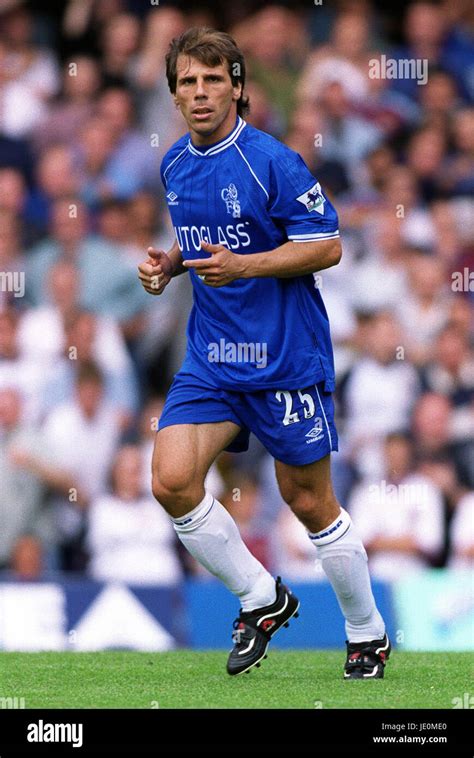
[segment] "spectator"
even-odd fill
[[[168,86],[165,71],[165,57],[169,44],[173,38],[180,35],[186,28],[185,18],[182,12],[176,8],[168,7],[158,7],[149,11],[144,26],[143,44],[131,66],[130,80],[138,100],[139,123],[144,134],[159,136],[159,145],[155,149],[157,153],[157,162],[161,160],[167,150],[184,132],[182,119],[169,95]]]
[[[407,164],[414,172],[423,201],[429,202],[443,195],[439,184],[439,178],[443,172],[443,166],[446,155],[446,135],[435,126],[430,126],[419,130],[410,137],[407,148]]]
[[[21,353],[18,330],[18,315],[11,309],[0,312],[0,388],[15,388],[23,397],[23,405],[24,416],[23,421],[29,420],[33,424],[39,421],[41,409],[41,400],[46,380],[44,366],[35,361],[35,356]]]
[[[77,347],[76,338],[68,342],[66,338],[66,331],[71,329],[81,310],[79,299],[80,285],[79,272],[70,262],[60,261],[52,266],[48,278],[48,302],[36,308],[27,309],[20,315],[18,333],[19,347],[22,354],[44,362],[48,365],[59,359],[64,350],[73,345]],[[94,337],[90,348],[94,353],[94,358],[105,371],[118,372],[130,370],[130,361],[123,337],[115,321],[108,316],[96,315],[94,319]],[[92,336],[89,330],[88,339]],[[83,345],[85,340],[79,340]]]
[[[439,555],[439,561],[434,564],[442,568],[446,565],[452,549],[451,539],[452,535],[452,521],[458,502],[465,492],[465,488],[460,484],[455,466],[452,457],[443,452],[430,454],[418,455],[417,472],[429,478],[442,494],[443,502],[444,537],[443,548]]]
[[[176,549],[176,538],[171,522],[164,510],[159,507],[149,491],[143,489],[142,457],[139,448],[132,446],[121,447],[115,457],[112,472],[112,485],[110,494],[100,494],[92,501],[88,514],[88,529],[87,542],[90,555],[89,574],[95,579],[101,581],[119,581],[134,585],[161,585],[172,586],[179,583],[182,573]]]
[[[380,444],[386,435],[408,425],[412,408],[419,390],[417,375],[413,367],[404,358],[400,329],[394,317],[388,313],[382,311],[372,317],[369,324],[365,354],[355,365],[349,375],[345,388],[344,405],[347,412],[345,434],[351,458],[355,461],[359,473],[365,477],[371,476],[377,478],[382,475],[383,467]]]
[[[23,540],[38,540],[46,545],[51,545],[55,536],[54,525],[50,513],[45,506],[45,489],[41,480],[35,473],[24,470],[21,464],[20,450],[33,452],[37,444],[37,429],[24,417],[21,394],[14,388],[2,388],[0,392],[0,473],[2,485],[0,489],[0,519],[2,526],[0,533],[0,569],[10,568],[19,562],[24,565],[18,556],[23,549],[21,545]],[[19,568],[18,573],[24,577],[27,572]]]
[[[60,535],[61,568],[72,570],[84,569],[84,558],[82,542],[84,526],[84,510],[91,501],[106,490],[110,467],[120,439],[120,432],[118,415],[105,397],[103,376],[95,364],[88,363],[81,366],[78,372],[73,400],[55,407],[44,422],[41,434],[41,459],[37,458],[29,463],[37,469],[41,466],[43,476],[53,490],[52,502],[56,515],[56,521]]]
[[[321,110],[323,119],[321,146],[321,154],[326,160],[342,161],[347,167],[349,175],[353,175],[357,168],[369,151],[382,142],[382,133],[380,129],[362,117],[351,113],[350,102],[342,84],[336,81],[330,81],[321,89],[317,104]]]
[[[63,197],[75,194],[79,188],[79,177],[73,163],[73,154],[71,149],[66,145],[57,144],[45,149],[38,161],[35,173],[35,187],[28,196],[24,212],[25,222],[31,226],[36,232],[36,238],[35,242],[44,237],[47,233],[51,220],[51,211],[52,205]]]
[[[449,291],[445,285],[445,272],[443,264],[439,259],[417,252],[412,257],[408,265],[409,282],[407,295],[399,305],[398,311],[400,322],[407,338],[407,349],[410,359],[417,365],[425,365],[433,356],[433,344],[439,331],[446,326],[448,321],[452,302]]]
[[[270,4],[249,17],[232,31],[238,44],[240,44],[246,55],[248,68],[252,70],[252,77],[263,89],[268,98],[273,104],[286,127],[294,107],[298,68],[302,65],[309,48],[309,37],[300,17],[293,11],[279,5]]]
[[[372,66],[380,60],[380,56],[377,55],[368,62],[369,75],[367,80],[368,92],[363,100],[354,102],[354,110],[381,131],[387,141],[389,140],[393,143],[401,140],[406,133],[420,122],[422,112],[419,106],[404,94],[390,88],[390,80],[374,71]]]
[[[21,225],[14,211],[6,207],[0,206],[0,269],[4,277],[0,291],[0,312],[10,307],[17,309],[23,300],[25,289],[25,261],[22,251],[20,235]]]
[[[77,161],[78,171],[80,178],[80,193],[83,200],[92,210],[96,210],[100,202],[112,198],[126,198],[138,189],[134,177],[129,177],[120,166],[112,166],[112,157],[114,146],[113,134],[104,121],[97,116],[93,116],[85,125],[80,135]]]
[[[99,55],[102,45],[103,29],[111,17],[123,13],[125,9],[125,0],[93,0],[89,3],[82,0],[67,0],[62,23],[62,30],[61,41],[68,49],[72,48],[81,51],[85,49],[91,50],[95,55]]]
[[[472,210],[472,203],[467,207],[452,201],[434,201],[429,208],[435,236],[432,245],[432,251],[446,266],[449,273],[462,270],[465,265],[469,266],[472,253],[469,249],[469,242],[472,237],[473,224],[469,221]]]
[[[416,174],[412,167],[396,165],[388,174],[383,190],[383,196],[384,210],[389,213],[399,221],[400,232],[402,244],[409,247],[418,248],[430,254],[436,243],[436,229],[430,213],[424,204]]]
[[[299,152],[311,170],[315,170],[315,166],[317,162],[317,157],[318,149],[321,138],[318,141],[317,136],[321,134],[323,126],[322,116],[315,103],[311,101],[299,103],[293,110],[290,118],[286,135],[285,142],[295,150]],[[254,118],[254,102],[252,97],[252,107],[249,116],[250,120]],[[257,88],[257,110],[259,107],[259,91]]]
[[[350,187],[348,183],[342,191],[340,209],[340,214],[341,223],[348,229],[348,236],[355,233],[359,236],[363,231],[372,229],[370,223],[375,211],[382,210],[386,204],[393,215],[393,203],[387,203],[383,193],[387,182],[387,178],[392,175],[395,168],[395,152],[387,145],[383,143],[368,152],[356,171],[357,184]],[[342,170],[344,170],[344,165],[340,163]],[[397,203],[401,199],[397,197]]]
[[[138,404],[138,391],[132,363],[123,343],[122,336],[111,321],[104,318],[100,323],[94,314],[84,312],[76,312],[65,326],[63,355],[48,372],[48,380],[45,387],[45,398],[43,408],[47,412],[59,404],[68,402],[73,398],[76,381],[83,367],[91,362],[96,363],[102,372],[106,397],[109,404],[115,411],[120,428],[125,432],[133,423]],[[110,332],[106,327],[111,325]]]
[[[451,568],[458,570],[472,571],[474,564],[474,492],[470,492],[462,497],[457,506],[451,526],[452,533],[451,548],[451,555],[449,564]]]
[[[46,111],[44,106],[40,99],[31,97],[30,88],[25,84],[12,78],[9,70],[8,51],[4,41],[0,39],[0,98],[2,105],[0,113],[0,133],[5,137],[15,140],[26,139],[38,124]]]
[[[464,337],[470,344],[472,341],[472,336],[474,336],[474,326],[472,322],[472,308],[467,298],[455,297],[452,301],[449,316],[449,321]]]
[[[464,407],[465,411],[469,412],[468,407],[474,402],[474,356],[466,335],[455,326],[447,323],[437,336],[434,345],[433,359],[426,367],[422,373],[423,388],[427,391],[446,395],[455,407]]]
[[[386,210],[375,217],[371,216],[371,228],[368,241],[370,252],[358,264],[351,273],[351,287],[350,300],[355,311],[372,312],[383,309],[399,310],[400,303],[404,301],[407,294],[407,253],[402,236],[402,221],[391,211]]]
[[[459,481],[468,488],[474,489],[474,437],[473,422],[474,416],[472,408],[461,416],[467,416],[467,424],[458,431],[456,427],[459,422],[453,413],[452,403],[446,395],[427,392],[420,396],[413,410],[412,427],[417,452],[420,457],[446,457],[453,461]]]
[[[55,55],[51,50],[37,46],[34,41],[34,26],[32,12],[22,4],[3,12],[2,25],[2,35],[7,45],[7,55],[8,69],[13,80],[27,88],[30,95],[30,100],[47,101],[56,93],[59,87],[58,67]]]
[[[279,116],[276,108],[264,89],[258,82],[247,78],[246,83],[246,93],[252,103],[251,110],[246,118],[247,123],[251,124],[256,128],[270,133],[276,136],[281,136],[283,131],[283,121]],[[310,141],[312,146],[313,140]],[[311,164],[311,160],[307,162]]]
[[[78,138],[81,130],[93,114],[94,103],[101,81],[101,75],[98,65],[94,59],[85,55],[79,55],[68,59],[63,66],[62,77],[62,91],[51,104],[31,138],[36,152],[40,155],[48,148],[58,144],[62,144],[72,146]]]
[[[140,23],[138,18],[132,14],[124,13],[119,13],[106,19],[103,27],[101,43],[101,67],[103,71],[105,83],[109,85],[124,85],[127,81],[135,54],[137,53],[140,36]]]
[[[428,79],[425,86],[419,88],[420,92],[419,100],[423,110],[425,123],[444,132],[449,128],[451,116],[456,110],[459,104],[459,94],[457,84],[455,80],[448,72],[439,69],[430,71]]]
[[[447,158],[445,170],[440,178],[440,188],[451,196],[467,196],[472,198],[474,190],[474,107],[459,109],[454,115],[452,121],[452,134],[456,152]]]
[[[26,184],[23,175],[16,169],[9,167],[0,168],[0,208],[10,211],[15,215],[22,214],[26,200]]]
[[[160,181],[159,170],[159,162],[156,148],[152,145],[152,136],[145,137],[137,128],[133,118],[134,106],[131,94],[125,87],[110,87],[102,93],[98,101],[97,114],[110,131],[113,137],[114,148],[108,167],[110,174],[124,174],[134,178],[136,189],[157,187]]]
[[[88,215],[85,206],[76,197],[64,197],[53,202],[50,236],[35,246],[29,253],[29,264],[27,270],[27,289],[30,302],[34,305],[39,305],[48,300],[47,283],[49,269],[59,260],[65,260],[78,267],[81,276],[80,301],[82,307],[93,312],[110,316],[117,319],[123,328],[127,328],[127,322],[141,312],[150,303],[131,275],[129,266],[118,258],[115,248],[101,238],[88,233]]]
[[[440,492],[430,480],[412,470],[413,446],[404,434],[393,433],[386,437],[384,446],[385,460],[384,478],[380,481],[374,478],[364,481],[355,488],[349,503],[349,511],[356,527],[360,532],[369,557],[372,576],[387,580],[392,580],[430,565],[438,556],[443,544],[443,506]]]
[[[97,209],[96,220],[97,232],[102,238],[116,247],[118,251],[125,253],[130,233],[129,223],[128,204],[126,200],[112,197],[101,202]]]
[[[447,14],[442,6],[421,0],[407,5],[404,22],[404,32],[406,44],[392,53],[396,59],[427,59],[431,67],[439,67],[451,73],[466,96],[470,90],[469,83],[469,43],[464,44],[454,41],[454,36],[450,39]],[[391,87],[396,90],[402,92],[415,99],[420,89],[413,77],[402,77],[391,80]]]
[[[361,101],[368,95],[368,67],[369,61],[374,55],[369,48],[369,29],[367,18],[361,14],[346,12],[336,17],[329,44],[323,46],[313,52],[301,77],[298,89],[298,97],[300,101],[318,97],[326,86],[333,83],[337,83],[343,87],[346,97],[355,102]]]

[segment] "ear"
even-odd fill
[[[240,82],[239,81],[237,85],[233,87],[233,94],[232,98],[234,101],[238,101],[241,96],[242,92],[242,83]]]

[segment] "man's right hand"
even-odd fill
[[[162,293],[172,277],[173,271],[173,265],[167,254],[163,251],[149,247],[147,251],[148,255],[148,260],[138,266],[138,276],[144,288],[149,294],[158,295]]]

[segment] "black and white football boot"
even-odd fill
[[[227,664],[227,672],[231,675],[235,675],[250,671],[254,666],[259,667],[262,659],[267,657],[266,652],[270,641],[273,636],[282,626],[288,627],[290,618],[298,616],[299,601],[281,581],[280,577],[276,578],[276,599],[273,604],[247,612],[240,611],[239,617],[234,621],[234,630],[232,635],[234,646],[230,653]]]
[[[344,679],[350,679],[383,678],[385,665],[389,657],[391,650],[391,646],[387,633],[382,639],[363,642],[358,642],[350,643],[346,640],[347,650],[347,657],[344,669]]]

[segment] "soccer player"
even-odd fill
[[[371,590],[366,552],[347,512],[338,504],[331,485],[330,454],[338,445],[333,416],[334,366],[327,314],[313,274],[340,262],[341,252],[336,212],[299,155],[269,135],[246,123],[245,64],[242,54],[229,34],[206,28],[191,28],[172,41],[166,59],[168,85],[190,131],[168,150],[161,164],[161,175],[177,240],[169,252],[148,248],[148,260],[139,266],[139,277],[147,293],[160,295],[173,277],[188,270],[193,284],[194,302],[187,329],[188,345],[184,363],[172,382],[160,421],[152,460],[154,496],[170,515],[179,538],[190,553],[240,599],[241,610],[234,624],[233,646],[226,671],[235,676],[261,664],[272,636],[298,612],[299,602],[279,577],[275,580],[246,547],[230,514],[203,484],[210,466],[222,450],[245,451],[252,431],[274,458],[280,494],[304,525],[337,597],[346,622],[347,652],[344,674],[346,679],[381,678],[391,647]]]

